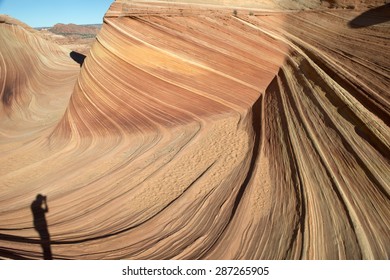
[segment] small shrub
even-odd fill
[[[255,14],[252,12],[253,11],[249,12],[249,16],[253,16]]]
[[[233,13],[234,16],[237,16],[238,13],[237,10],[234,10]]]

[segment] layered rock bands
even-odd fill
[[[372,14],[350,9],[290,10],[239,7],[235,9],[210,5],[115,1],[105,16],[103,26],[81,68],[71,57],[68,50],[43,39],[31,30],[9,19],[0,22],[0,258],[42,258],[42,248],[49,245],[52,258],[59,259],[388,259],[390,255],[390,133],[389,126],[390,50],[388,13]],[[46,228],[49,234],[45,241],[29,207],[38,193],[47,197]]]

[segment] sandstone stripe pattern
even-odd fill
[[[103,26],[81,68],[69,55],[70,51],[42,38],[29,28],[9,19],[0,22],[0,259],[41,259],[42,255],[39,236],[34,229],[30,205],[37,194],[46,194],[49,211],[46,216],[53,259],[390,259],[390,105],[390,22],[358,28],[349,24],[362,13],[358,11],[324,9],[304,11],[271,6],[250,10],[242,4],[235,15],[231,7],[196,4],[116,0],[105,14]]]

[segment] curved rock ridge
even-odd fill
[[[389,150],[389,68],[388,23],[358,31],[349,29],[347,20],[358,16],[357,12],[339,11],[289,14],[282,17],[273,16],[263,17],[241,17],[240,21],[288,44],[293,51],[265,92],[262,125],[262,157],[268,158],[272,189],[270,200],[274,203],[262,220],[245,210],[256,201],[251,192],[245,193],[237,213],[225,232],[226,237],[245,236],[250,240],[261,241],[247,246],[240,245],[226,255],[230,243],[228,238],[222,238],[209,257],[284,259],[288,258],[319,259],[325,258],[332,259],[388,259],[390,250],[389,235],[384,233],[389,232]],[[283,22],[289,24],[269,31],[269,27],[279,26]],[[369,43],[362,38],[377,37]],[[261,179],[256,184],[257,188],[261,187]],[[274,250],[278,247],[286,250]]]
[[[46,218],[52,256],[56,259],[386,259],[390,258],[389,97],[390,77],[389,22],[384,21],[357,27],[354,20],[363,12],[346,10],[298,11],[239,11],[235,15],[231,8],[143,1],[115,1],[105,15],[103,26],[75,81],[79,66],[71,61],[65,50],[36,37],[20,27],[1,26],[0,35],[11,39],[8,47],[0,46],[0,53],[8,68],[15,67],[14,72],[0,70],[3,83],[14,89],[20,84],[10,78],[22,73],[29,82],[12,96],[26,99],[39,96],[42,104],[38,107],[31,101],[14,101],[15,105],[2,108],[3,119],[14,122],[14,130],[2,123],[0,128],[9,134],[2,136],[0,164],[0,258],[42,258],[42,242],[34,226],[30,205],[38,193],[46,195],[49,209]],[[16,56],[45,62],[32,74],[22,71],[28,64]],[[51,117],[46,123],[34,115],[36,111]],[[17,44],[19,52],[15,54],[11,44]]]
[[[121,0],[120,3],[125,6],[133,6],[139,7],[141,3],[146,8],[151,7],[151,5],[155,6],[164,7],[169,10],[173,11],[177,9],[178,5],[182,7],[185,6],[193,10],[197,10],[198,8],[213,7],[218,9],[222,8],[251,9],[271,10],[273,11],[277,9],[284,9],[282,10],[291,9],[317,8],[321,5],[322,1],[318,0],[297,0],[293,1],[285,0],[246,0],[244,1],[230,0],[159,0],[149,1],[151,0],[139,0],[135,1],[131,0]]]
[[[1,39],[0,54],[0,134],[3,142],[21,135],[30,134],[34,131],[41,130],[51,124],[56,124],[62,116],[66,107],[79,71],[79,67],[69,56],[69,51],[41,38],[34,29],[7,16],[2,16],[0,22],[0,35]]]

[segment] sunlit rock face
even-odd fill
[[[85,61],[79,61],[71,51],[43,39],[27,27],[9,19],[0,22],[0,97],[0,257],[18,259],[52,258],[57,259],[388,259],[390,255],[390,219],[389,110],[390,66],[389,23],[384,7],[371,10],[327,8],[309,1],[302,7],[277,5],[272,1],[245,1],[236,7],[231,3],[176,3],[137,1],[115,1],[105,15],[103,26]]]

